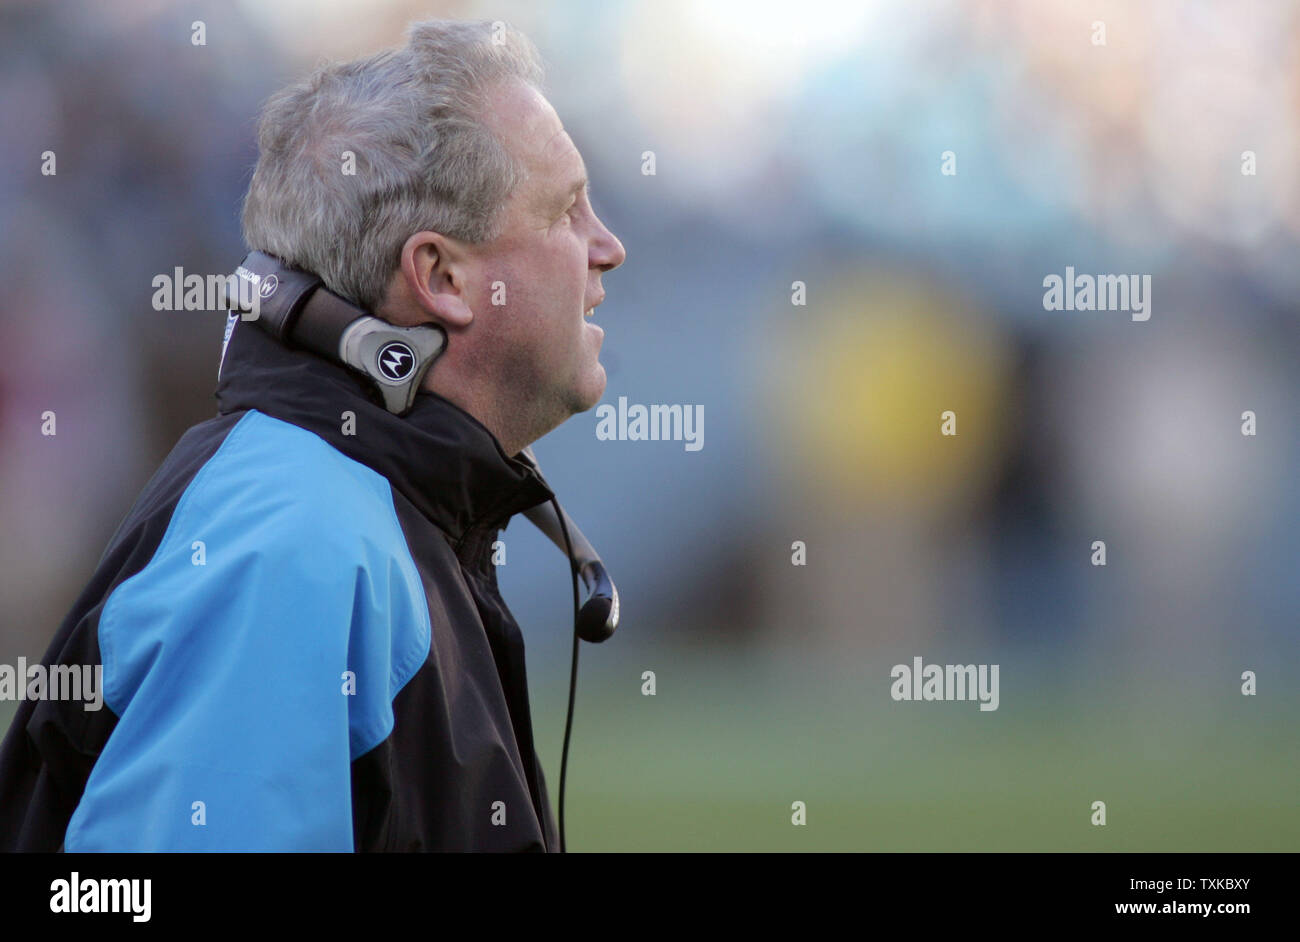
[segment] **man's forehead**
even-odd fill
[[[548,138],[543,148],[542,154],[545,161],[554,166],[581,166],[581,160],[576,147],[566,130],[561,126]]]
[[[531,176],[537,175],[556,185],[570,186],[585,175],[585,165],[572,139],[552,109],[549,113],[551,119],[540,122],[533,129],[534,134],[524,139],[526,150],[523,155]]]
[[[491,95],[486,120],[508,148],[527,163],[540,162],[553,157],[555,147],[563,148],[567,135],[555,110],[538,91],[522,83],[512,82],[497,87]]]
[[[488,121],[528,170],[530,177],[540,177],[546,182],[568,185],[584,175],[585,168],[581,156],[554,109],[539,92],[526,85],[514,83],[498,88]]]

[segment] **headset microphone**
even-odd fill
[[[554,543],[570,557],[578,575],[589,592],[589,598],[581,607],[577,620],[577,633],[583,640],[598,644],[612,636],[618,626],[619,614],[619,595],[599,556],[586,538],[563,509],[557,504],[544,503],[525,511],[525,515]],[[521,454],[537,469],[536,459],[529,445]]]

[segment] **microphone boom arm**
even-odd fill
[[[569,515],[560,507],[559,512],[567,529],[573,552],[571,564],[576,570],[588,594],[586,602],[581,606],[577,626],[579,637],[594,644],[605,641],[615,632],[619,621],[619,598],[617,590],[595,549]],[[548,501],[525,511],[525,516],[565,554],[569,552],[556,508]],[[540,473],[532,448],[527,446],[520,454]]]

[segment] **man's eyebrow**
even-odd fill
[[[585,174],[553,200],[555,206],[560,207],[566,207],[571,199],[575,199],[578,191],[585,188],[589,196],[590,193],[590,180]]]
[[[566,196],[571,197],[575,197],[578,191],[585,188],[586,192],[590,195],[590,182],[588,177],[584,175],[567,190]]]

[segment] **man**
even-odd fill
[[[323,70],[269,100],[259,128],[259,158],[243,211],[248,245],[319,276],[331,291],[399,326],[438,325],[448,341],[405,417],[386,411],[363,378],[302,350],[289,349],[251,323],[234,321],[221,359],[217,417],[190,429],[145,488],[47,652],[43,664],[102,666],[103,710],[56,699],[25,700],[0,750],[0,848],[27,850],[555,850],[559,841],[531,731],[522,636],[498,591],[490,547],[512,516],[553,496],[521,449],[601,398],[606,378],[597,358],[604,333],[587,318],[604,297],[600,275],[622,263],[626,253],[589,205],[584,162],[538,87],[542,74],[530,41],[499,24],[432,22],[413,25],[405,48]]]

